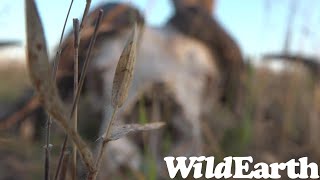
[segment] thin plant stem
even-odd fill
[[[113,112],[112,115],[111,119],[108,124],[107,127],[107,129],[105,133],[105,137],[103,139],[102,145],[100,150],[99,151],[95,166],[98,167],[100,166],[98,165],[100,165],[104,150],[106,144],[107,144],[110,131],[112,125],[115,118],[115,115],[118,109],[117,107],[116,107]]]
[[[98,29],[100,25],[103,13],[103,10],[100,10],[95,26],[94,34],[93,35],[91,39],[87,55],[85,59],[84,67],[83,68],[81,72],[80,82],[77,85],[75,96],[72,104],[72,108],[70,114],[70,119],[72,119],[77,108],[76,108],[78,103],[79,97],[83,84],[83,83],[87,69],[88,63],[92,49],[93,46],[95,42],[97,35]],[[66,134],[64,142],[62,146],[60,154],[59,161],[56,172],[56,177],[60,177],[58,176],[61,166],[61,161],[63,160],[64,152],[65,151],[68,139],[68,134]],[[78,45],[79,47],[80,40],[81,30],[79,30],[78,37]]]
[[[45,175],[44,179],[46,180],[49,180],[50,178],[50,143],[49,145],[50,137],[50,129],[52,121],[51,117],[50,117],[47,122],[46,131],[46,137],[45,154],[45,170],[44,177]]]
[[[75,108],[78,103],[80,95],[83,85],[87,70],[89,64],[89,60],[91,55],[92,49],[95,43],[97,37],[98,31],[99,26],[100,26],[103,14],[103,10],[101,9],[100,9],[98,17],[95,25],[93,37],[91,39],[88,50],[85,60],[84,65],[82,69],[78,87],[80,87],[77,90],[75,100],[73,103],[71,111],[71,118],[74,114]]]
[[[78,19],[74,19],[73,21],[74,31],[74,102],[75,100],[78,87],[78,75],[79,69],[78,70],[79,47],[79,40],[80,42],[79,34],[80,28]],[[75,180],[77,179],[77,148],[75,144],[73,142],[72,161],[72,179]],[[73,124],[75,131],[76,132],[77,132],[78,120],[78,112],[77,114],[78,107],[76,103],[75,108],[75,110],[73,118]]]
[[[45,180],[49,180],[50,172],[50,137],[51,131],[52,117],[50,116],[47,122],[46,132],[46,136],[45,155]],[[74,0],[71,0],[71,1],[63,27],[63,28],[60,39],[59,46],[54,62],[52,76],[52,77],[55,83],[56,80],[56,75],[60,58],[61,50],[62,39],[63,39],[65,29],[66,25],[73,3]]]
[[[63,157],[61,172],[59,176],[59,179],[61,180],[65,180],[67,178],[68,164],[69,159],[70,155],[69,152],[64,152],[65,154]]]
[[[102,143],[98,152],[98,154],[95,165],[96,169],[96,171],[94,172],[90,172],[87,178],[87,180],[95,180],[98,174],[101,164],[101,162],[103,158],[104,152],[108,142],[109,142],[109,139],[108,139],[111,128],[112,125],[115,118],[116,113],[118,109],[118,107],[116,106],[113,111],[110,121],[108,123],[106,130],[105,134],[104,132],[105,137],[103,137],[102,142]]]
[[[81,31],[84,25],[85,19],[89,11],[91,4],[91,0],[86,0],[86,4],[83,15],[80,27],[80,31]]]
[[[54,180],[58,180],[58,179],[60,172],[60,171],[64,157],[65,154],[62,155],[60,154],[58,163],[57,168],[55,174]],[[67,134],[64,139],[64,140],[60,153],[65,153],[67,142],[68,138]]]
[[[71,0],[67,14],[67,16],[66,16],[62,31],[60,38],[59,43],[58,49],[55,56],[53,67],[53,72],[52,70],[53,75],[51,76],[55,79],[54,80],[56,79],[56,75],[60,60],[61,54],[61,47],[64,34],[67,21],[69,17],[70,12],[73,4],[74,0]]]
[[[46,132],[46,136],[45,155],[45,178],[43,179],[48,180],[49,180],[50,172],[50,137],[51,131],[52,117],[50,116],[47,122]],[[56,80],[56,77],[57,71],[59,64],[61,52],[61,46],[64,33],[65,29],[69,16],[72,5],[74,0],[71,0],[71,1],[66,18],[63,25],[62,32],[60,38],[59,46],[53,65],[52,77],[55,83]]]

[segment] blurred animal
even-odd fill
[[[173,137],[177,139],[177,143],[172,150],[172,154],[185,155],[199,154],[201,150],[201,131],[200,124],[203,111],[210,111],[212,101],[220,96],[229,101],[235,101],[239,95],[240,77],[242,70],[242,57],[239,49],[234,41],[211,15],[211,8],[208,8],[207,3],[212,4],[213,1],[198,1],[202,4],[184,6],[187,1],[174,0],[176,12],[168,24],[160,28],[146,27],[141,38],[134,77],[128,100],[119,116],[119,121],[125,119],[134,107],[141,96],[153,87],[164,87],[163,91],[159,92],[158,96],[164,95],[174,102],[175,111],[172,115],[169,123],[171,127],[178,135]],[[89,95],[93,106],[103,119],[108,117],[111,87],[115,67],[132,26],[133,21],[137,20],[139,24],[144,24],[143,18],[136,9],[124,4],[110,3],[97,8],[89,14],[81,34],[80,52],[79,57],[81,70],[93,30],[93,23],[100,8],[104,9],[105,13],[93,51],[92,61],[89,68],[85,84],[84,93]],[[61,62],[58,69],[57,78],[57,84],[61,96],[65,101],[72,100],[73,84],[73,37],[70,32],[62,46]],[[137,160],[129,164],[136,167],[139,156],[135,147],[129,139],[121,139],[109,147],[122,156],[113,155],[121,163],[127,163],[129,158]],[[19,111],[9,115],[0,122],[0,127],[5,127],[25,117],[41,107],[36,96],[30,96]],[[218,91],[221,81],[223,86],[222,91]],[[127,152],[122,154],[119,149]],[[233,107],[237,102],[231,102]],[[102,123],[102,130],[106,123]]]
[[[239,48],[231,37],[211,15],[212,8],[214,4],[214,0],[203,0],[199,1],[187,0],[172,0],[175,6],[176,12],[168,23],[181,32],[202,42],[212,51],[219,66],[219,69],[222,74],[222,90],[221,99],[226,102],[235,110],[241,95],[241,74],[243,70],[243,59]],[[105,11],[105,17],[102,26],[99,31],[98,39],[96,47],[103,41],[104,37],[108,37],[113,35],[117,35],[128,28],[130,28],[132,17],[137,17],[140,21],[144,20],[137,10],[126,5],[122,4],[111,3],[103,7]],[[57,78],[57,82],[61,97],[66,100],[72,98],[73,80],[73,54],[72,37],[70,34],[62,46],[62,50],[61,61],[58,69]],[[8,112],[5,116],[1,118],[0,127],[4,129],[14,124],[18,121],[27,117],[41,107],[35,95],[28,101],[25,100],[29,98],[23,98],[22,102],[19,102],[17,108],[13,108],[12,112]],[[93,25],[94,19],[97,14],[97,10],[90,14],[85,24],[86,28],[82,31],[81,44],[80,49],[87,49],[93,30]],[[86,54],[86,50],[81,50],[79,56],[81,69]],[[90,82],[90,86],[94,86],[97,91],[102,91],[99,83]],[[97,49],[92,52],[97,54]],[[92,72],[93,74],[98,72]]]
[[[221,100],[231,107],[234,112],[239,113],[240,109],[242,89],[242,81],[241,77],[243,76],[244,68],[244,62],[240,48],[234,40],[219,23],[216,19],[212,17],[212,12],[215,5],[215,0],[173,0],[173,5],[174,3],[176,11],[175,13],[169,22],[171,24],[180,31],[185,34],[201,41],[208,47],[217,58],[215,59],[218,64],[222,79],[222,85]]]

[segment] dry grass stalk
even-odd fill
[[[78,67],[78,63],[75,63],[75,69],[77,72],[75,72],[75,78],[74,82],[77,82],[77,86],[76,84],[74,95],[75,94],[74,98],[70,115],[70,119],[75,119],[77,115],[76,116],[77,106],[78,102],[82,88],[86,73],[89,62],[90,55],[97,36],[98,31],[101,21],[103,14],[103,13],[102,9],[99,13],[95,26],[94,33],[93,37],[91,39],[88,52],[86,57],[84,66],[81,73],[80,83],[78,83]],[[79,59],[78,58],[78,50],[80,42],[80,27],[75,27],[74,39],[74,43],[75,55],[74,53],[75,59]],[[60,170],[61,164],[68,139],[68,134],[67,134],[64,140],[60,154],[59,162],[58,165],[55,177],[59,177],[58,176]],[[73,160],[74,166],[76,163],[76,154],[73,154]],[[74,151],[76,148],[74,143],[74,145]],[[75,123],[73,127],[77,126]],[[73,24],[76,26],[79,26],[77,25]],[[75,62],[79,61],[75,60]],[[74,176],[72,177],[75,177],[75,173]],[[76,127],[75,130],[76,132]]]
[[[75,94],[70,115],[70,119],[72,119],[77,118],[75,113],[77,110],[77,106],[84,80],[89,62],[90,55],[97,36],[98,31],[101,21],[103,14],[103,13],[102,9],[99,13],[95,26],[94,33],[93,37],[91,39],[88,52],[86,57],[84,66],[81,73],[80,83],[79,83],[75,80],[75,82],[77,82],[77,86],[74,93]],[[75,42],[74,43],[75,54],[75,58],[78,58],[78,50],[80,42],[80,33],[81,27],[77,27],[75,31],[75,32],[78,31],[74,35]],[[67,134],[64,140],[60,154],[60,156],[59,161],[56,173],[56,177],[58,177],[58,175],[60,168],[61,163],[66,146],[68,139],[68,134]],[[73,161],[75,165],[76,163],[76,154],[73,155]],[[78,79],[78,70],[76,70],[77,72],[75,76],[75,79]],[[79,65],[75,65],[75,69],[77,69]],[[75,173],[74,176],[72,177],[75,177]],[[75,143],[74,146],[76,146]],[[73,125],[76,126],[78,125]]]
[[[78,88],[78,63],[79,45],[80,41],[79,32],[80,31],[79,20],[75,18],[76,19],[73,19],[74,39],[74,100],[75,98],[76,92]],[[67,153],[65,152],[68,139],[68,135],[66,135],[63,142],[58,163],[57,170],[56,168],[55,178],[53,179],[57,180],[58,177],[60,177],[59,172],[60,174],[60,170],[63,160],[65,159],[64,156]],[[77,159],[76,155],[77,155],[76,151],[76,146],[73,142],[72,161],[72,179],[76,179],[76,175]],[[77,133],[77,106],[76,104],[75,113],[73,119],[73,127]]]
[[[91,1],[87,1],[85,9],[83,15],[81,26],[77,25],[79,27],[74,27],[75,31],[74,36],[74,40],[75,58],[79,59],[78,58],[78,50],[80,42],[80,30],[81,30],[83,26],[82,25],[88,13],[91,3]],[[55,60],[56,60],[54,66],[54,71],[56,74],[61,54],[61,45],[66,23],[73,3],[73,0],[72,0],[70,5],[63,29],[59,44],[59,49],[57,52]],[[77,110],[77,105],[78,101],[77,96],[77,92],[81,92],[82,86],[78,86],[78,80],[73,82],[77,82],[74,93],[75,95],[72,107],[73,107],[70,114],[70,118],[78,119],[77,118],[77,114],[73,115]],[[62,145],[58,165],[56,170],[55,179],[57,179],[61,166],[61,165],[68,140],[68,134],[67,134]],[[78,60],[75,60],[75,79],[78,79]],[[73,159],[73,165],[76,165],[76,145],[74,145],[73,150],[74,148]],[[74,127],[76,131],[77,129],[77,122],[78,121],[74,120]],[[76,172],[73,172],[73,179],[76,179]],[[90,58],[91,48],[89,51],[89,55],[86,60],[86,61]],[[98,25],[96,25],[96,30],[98,27]],[[93,33],[97,35],[97,32]],[[94,36],[94,42],[95,40],[96,36],[95,38]],[[75,171],[75,167],[73,170]]]
[[[58,177],[60,177],[60,169],[61,169],[64,158],[65,153],[66,151],[66,147],[68,139],[68,135],[66,135],[64,139],[60,153],[60,154],[57,167],[56,170],[54,178],[54,180],[58,180]]]
[[[59,176],[59,180],[65,180],[67,176],[68,168],[68,164],[70,157],[70,153],[68,152],[64,152],[64,154],[62,164],[61,172]]]
[[[73,117],[73,112],[74,114],[75,107],[78,103],[80,95],[83,85],[87,70],[89,64],[89,60],[91,55],[92,49],[95,43],[97,37],[99,26],[100,28],[101,21],[103,16],[103,12],[102,8],[99,12],[99,14],[96,22],[93,36],[91,39],[87,53],[84,63],[84,64],[83,68],[81,72],[81,76],[79,82],[79,84],[76,95],[75,100],[73,103],[71,111],[71,117]],[[79,27],[81,28],[81,26]],[[81,31],[81,29],[79,30]]]
[[[71,0],[67,14],[65,20],[62,31],[59,42],[58,51],[57,49],[56,55],[54,60],[53,71],[53,78],[56,78],[56,75],[60,60],[62,48],[61,47],[64,34],[67,21],[69,17],[69,16],[73,3],[74,0]]]
[[[50,137],[50,132],[52,121],[52,117],[50,116],[47,123],[46,136],[45,156],[45,179],[49,179],[50,169],[50,151],[49,147]],[[58,51],[57,51],[53,67],[52,78],[54,79],[54,83],[56,79],[56,75],[60,59],[61,51],[61,46],[64,33],[67,21],[73,4],[73,0],[71,0],[71,1],[67,14],[64,24],[60,39]]]
[[[74,100],[75,102],[78,85],[78,74],[79,70],[78,69],[79,65],[78,61],[79,55],[79,47],[80,39],[79,35],[80,29],[79,21],[78,19],[74,19],[73,21],[74,35]],[[75,180],[78,178],[76,176],[77,172],[77,149],[75,144],[73,142],[72,161],[72,179]],[[76,103],[75,108],[75,110],[73,118],[73,123],[75,131],[77,132],[78,116],[78,112],[77,114],[78,108]]]
[[[88,148],[86,144],[79,135],[73,128],[68,125],[68,118],[65,105],[62,102],[58,94],[57,89],[51,77],[51,71],[49,63],[43,30],[37,10],[35,4],[34,0],[26,0],[26,15],[27,21],[26,25],[27,31],[27,64],[29,73],[32,83],[36,90],[39,96],[39,98],[48,113],[59,123],[72,139],[75,143],[78,149],[83,160],[90,171],[94,171],[93,160],[92,155]]]
[[[86,0],[86,4],[82,19],[80,27],[80,31],[82,29],[84,25],[85,19],[86,18],[90,8],[91,4],[91,0]]]

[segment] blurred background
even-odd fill
[[[234,117],[231,111],[222,106],[213,110],[215,121],[206,121],[203,130],[204,154],[222,158],[228,155],[249,155],[254,156],[255,161],[274,162],[281,162],[293,158],[308,156],[313,161],[319,163],[320,159],[320,148],[317,142],[320,138],[320,123],[319,119],[320,107],[320,61],[320,1],[312,0],[280,0],[276,1],[266,0],[216,0],[212,15],[239,45],[245,60],[245,69],[243,98],[241,116]],[[24,0],[0,0],[0,117],[4,116],[21,97],[30,86],[25,64],[25,27]],[[34,136],[38,133],[44,133],[45,121],[40,126],[41,132],[36,132],[35,128],[31,121],[23,121],[14,126],[0,132],[0,179],[12,179],[13,175],[18,179],[41,179],[43,164],[42,138],[35,140]],[[55,53],[69,4],[69,1],[62,0],[50,1],[36,0],[43,24],[51,58]],[[128,2],[139,9],[145,17],[148,26],[162,27],[175,12],[171,0],[126,0],[122,1],[92,0],[92,9],[103,3],[110,2]],[[70,17],[81,18],[85,2],[76,1],[71,11]],[[142,169],[139,176],[150,180],[153,176],[147,168]],[[53,150],[53,159],[58,157],[59,147]],[[70,30],[73,22],[69,20],[66,29]],[[139,112],[146,112],[149,108],[141,108]],[[60,142],[60,135],[56,140],[53,136],[53,142]]]
[[[263,53],[273,51],[278,51],[284,48],[285,40],[288,33],[288,27],[290,30],[290,43],[289,47],[290,51],[319,56],[319,33],[315,30],[319,28],[319,20],[320,16],[319,9],[319,2],[312,0],[301,1],[297,0],[282,0],[275,2],[268,0],[249,0],[245,2],[239,1],[226,0],[216,2],[215,9],[213,13],[216,18],[232,35],[236,39],[245,55],[259,58]],[[22,0],[9,1],[10,0],[2,0],[0,6],[0,16],[1,14],[0,24],[2,28],[0,34],[0,40],[12,40],[20,42],[23,47],[25,38],[24,3]],[[43,23],[51,54],[59,40],[59,33],[62,29],[65,17],[64,12],[67,12],[69,3],[62,0],[58,0],[54,2],[47,2],[39,0],[37,2]],[[160,26],[166,23],[174,11],[170,0],[96,0],[92,2],[92,9],[103,3],[108,2],[130,2],[140,10],[145,16],[147,23],[153,26]],[[69,17],[74,17],[81,18],[85,3],[74,3]],[[67,22],[67,29],[72,28],[72,21]],[[59,9],[58,13],[56,9]]]

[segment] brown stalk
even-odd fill
[[[82,29],[84,25],[85,19],[86,18],[90,8],[91,4],[91,0],[86,0],[86,4],[83,15],[80,27],[80,32],[81,30]]]
[[[70,114],[70,119],[77,119],[76,115],[78,100],[79,102],[80,93],[82,89],[84,80],[89,62],[89,59],[91,54],[92,48],[95,42],[103,14],[103,10],[100,10],[95,26],[93,37],[92,37],[90,42],[88,51],[83,68],[81,72],[80,82],[76,81],[73,82],[77,82],[77,85],[75,86],[74,99],[72,104],[72,108]],[[74,43],[75,55],[74,55],[77,60],[78,58],[78,50],[80,42],[80,33],[81,27],[77,27],[77,30],[75,28],[75,30],[74,37],[75,42]],[[64,140],[60,154],[58,166],[57,168],[55,177],[58,177],[61,165],[61,162],[63,158],[64,152],[65,151],[68,139],[68,132]],[[75,79],[79,79],[78,76],[78,65],[75,65],[75,69],[77,73],[75,71]],[[76,163],[76,154],[73,154],[73,160],[74,166]],[[76,175],[75,172],[73,172],[73,176],[75,179]],[[76,120],[73,127],[77,126]],[[76,148],[76,144],[74,144],[74,148]],[[78,62],[78,59],[77,61],[74,62]],[[75,130],[76,132],[76,127]]]
[[[62,31],[59,42],[58,50],[57,50],[53,66],[53,73],[52,77],[56,78],[56,75],[60,60],[61,54],[61,49],[62,51],[61,47],[64,34],[67,21],[69,17],[69,16],[73,3],[74,0],[71,0],[67,14],[65,20]]]
[[[59,179],[57,178],[60,177],[60,169],[61,169],[65,154],[66,150],[66,147],[68,139],[68,135],[66,135],[64,139],[60,153],[60,154],[57,167],[56,170],[54,180],[55,180]]]
[[[50,172],[50,137],[51,131],[52,117],[50,116],[47,122],[46,133],[46,137],[45,156],[45,179],[48,180],[49,180]],[[57,55],[54,62],[52,78],[54,79],[54,83],[56,79],[57,66],[58,67],[61,51],[61,45],[65,29],[65,28],[69,15],[73,2],[73,0],[72,0],[69,7],[68,12],[66,17],[61,35],[59,46],[59,48],[57,52]]]
[[[61,172],[59,176],[59,179],[61,180],[65,180],[67,175],[68,168],[68,164],[70,157],[69,159],[70,155],[69,152],[64,152],[65,156],[64,154],[63,158]]]
[[[78,68],[79,48],[80,39],[79,35],[80,29],[79,21],[78,19],[74,19],[73,21],[74,33],[74,74],[74,101],[75,101],[77,89],[78,89],[78,72],[79,72]],[[77,172],[77,149],[75,144],[73,142],[72,161],[72,179],[75,180],[78,178],[76,176]],[[77,110],[78,112],[78,107],[76,103],[75,108],[75,110],[73,118],[73,123],[75,131],[77,132],[78,116]]]
[[[85,60],[84,65],[82,69],[80,78],[79,83],[78,90],[77,88],[76,96],[73,103],[71,111],[71,117],[73,117],[76,105],[78,104],[79,99],[82,88],[86,74],[89,63],[89,60],[91,55],[92,49],[95,43],[97,37],[99,26],[100,26],[103,14],[103,10],[101,9],[100,9],[98,17],[95,25],[93,37],[91,39],[87,53]]]
[[[105,148],[108,142],[107,136],[110,130],[111,125],[115,118],[116,113],[118,108],[116,107],[113,111],[111,119],[109,121],[106,132],[106,136],[103,138],[101,146],[98,152],[98,154],[95,165],[96,169],[96,171],[92,173],[89,173],[88,177],[86,178],[89,180],[95,180],[97,176],[101,165],[101,161],[103,157]]]
[[[77,118],[75,114],[74,116],[75,111],[77,111],[77,106],[83,84],[87,69],[88,63],[92,49],[93,46],[97,36],[99,26],[100,26],[101,21],[103,13],[103,12],[104,11],[100,10],[97,20],[97,21],[95,25],[93,37],[91,39],[88,52],[86,57],[84,66],[81,73],[80,83],[77,81],[77,87],[75,92],[74,93],[75,95],[74,100],[72,104],[72,107],[70,115],[70,119]],[[58,164],[55,177],[57,178],[61,167],[61,162],[63,158],[64,152],[65,151],[68,139],[68,133],[67,133],[64,140],[61,150]],[[81,26],[80,26],[77,34],[74,34],[75,38],[74,48],[76,52],[75,53],[75,57],[79,58],[78,57],[78,49],[80,42],[80,36]],[[83,15],[82,24],[87,14],[87,10],[85,10]],[[73,154],[73,163],[76,164],[76,154]],[[90,7],[90,3],[88,4],[87,2],[86,9]],[[76,74],[75,79],[78,79],[78,70]],[[76,177],[75,173],[74,171],[73,176],[74,178]],[[78,69],[78,64],[76,66],[77,68],[74,69]],[[76,145],[77,144],[74,144],[74,149]],[[76,126],[75,123],[74,126]]]
[[[74,128],[69,126],[68,124],[68,120],[71,119],[66,115],[67,113],[60,107],[63,107],[63,105],[58,103],[57,101],[50,104],[50,100],[56,101],[53,99],[49,99],[44,102],[44,105],[46,109],[58,123],[61,127],[62,126],[64,130],[72,140],[73,140],[76,145],[80,155],[86,166],[89,170],[90,171],[94,171],[94,166],[93,161],[92,154],[87,145],[80,136],[74,129]]]
[[[79,151],[81,157],[89,171],[95,171],[92,155],[91,151],[89,151],[88,146],[74,129],[68,125],[68,118],[65,106],[60,98],[58,94],[56,85],[53,81],[51,74],[51,70],[48,58],[46,45],[42,26],[39,15],[36,8],[35,2],[32,0],[26,0],[26,7],[27,43],[27,64],[30,77],[31,81],[37,92],[39,96],[40,101],[44,106],[49,115],[53,117],[57,122],[72,139],[76,145]]]

